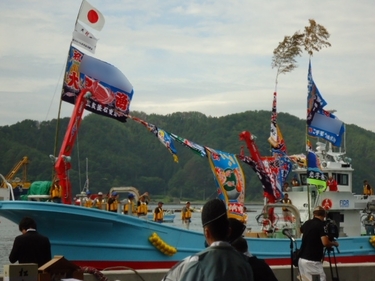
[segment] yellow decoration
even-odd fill
[[[177,253],[177,249],[175,247],[171,246],[166,243],[159,237],[157,233],[154,232],[149,238],[148,240],[152,243],[155,248],[156,248],[161,252],[166,255],[171,256]]]
[[[371,236],[369,240],[369,241],[374,248],[375,246],[375,236]]]

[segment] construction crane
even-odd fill
[[[12,169],[6,176],[5,179],[7,181],[11,184],[13,188],[20,186],[24,189],[28,189],[29,188],[31,184],[27,179],[27,166],[29,162],[27,156],[24,156]],[[16,177],[15,179],[15,177],[21,168],[23,169],[22,172],[22,178]],[[2,188],[6,188],[6,186],[4,182],[1,185]]]

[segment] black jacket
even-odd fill
[[[12,264],[18,261],[20,263],[36,263],[39,267],[51,260],[51,247],[49,239],[35,231],[28,231],[27,233],[17,236],[14,241],[13,247],[9,256],[9,260]]]

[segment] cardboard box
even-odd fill
[[[80,269],[80,267],[72,263],[67,260],[62,256],[55,256],[53,259],[42,266],[39,269],[38,281],[52,281],[72,278],[80,280],[83,280],[83,273]]]
[[[30,263],[26,263],[24,264],[20,264],[4,265],[4,281],[38,281],[38,265],[36,264]]]

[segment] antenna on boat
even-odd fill
[[[88,158],[86,158],[86,179],[83,189],[83,191],[87,191],[85,192],[89,191],[89,184],[88,169]]]

